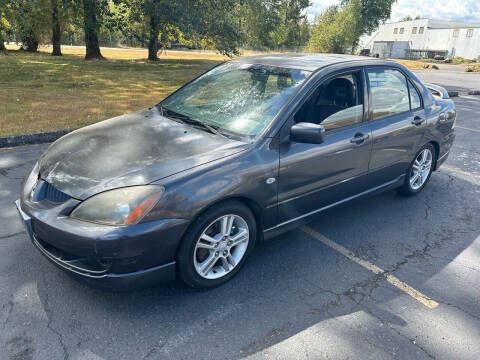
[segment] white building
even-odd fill
[[[437,55],[456,57],[460,56],[469,59],[480,59],[480,23],[469,23],[445,21],[441,20],[419,19],[420,20],[403,21],[384,24],[371,34],[360,39],[360,49],[370,49],[372,54],[378,54],[382,57],[395,58],[431,58]]]

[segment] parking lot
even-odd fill
[[[456,143],[448,160],[432,177],[426,189],[416,197],[405,198],[392,191],[352,202],[314,217],[306,226],[260,244],[238,276],[224,286],[208,291],[192,290],[177,282],[131,293],[110,293],[90,288],[73,280],[50,264],[30,243],[12,203],[18,196],[21,180],[48,145],[36,145],[0,150],[0,203],[3,207],[0,222],[0,359],[224,359],[250,358],[347,359],[480,359],[480,147],[480,96],[455,98],[458,114]]]

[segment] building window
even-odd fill
[[[416,34],[417,32],[417,27],[413,27],[412,30],[412,34]]]
[[[472,37],[473,35],[473,30],[475,29],[468,29],[467,32],[466,37]]]
[[[404,27],[400,28],[400,34],[404,34],[404,28],[402,28]]]
[[[392,33],[397,34],[398,32],[398,28],[394,28],[394,32]]]
[[[422,27],[424,26],[420,27],[418,32],[419,34],[423,34],[424,32],[424,27]]]
[[[453,32],[453,38],[458,38],[459,34],[459,29],[455,29]]]

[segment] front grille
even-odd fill
[[[57,189],[49,183],[45,182],[46,186],[45,193],[45,199],[51,202],[58,203],[62,203],[70,199],[70,196]]]
[[[57,189],[49,183],[43,180],[39,180],[35,188],[32,193],[32,200],[38,202],[46,200],[55,203],[61,203],[65,202],[70,199],[70,196]]]

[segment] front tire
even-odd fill
[[[418,194],[425,187],[429,180],[435,166],[436,156],[435,149],[432,144],[428,143],[419,150],[415,156],[406,174],[404,184],[399,190],[402,195],[411,196]]]
[[[244,264],[248,256],[255,245],[256,235],[256,223],[255,218],[250,209],[241,202],[230,200],[214,206],[199,216],[188,229],[183,239],[177,254],[177,266],[180,277],[187,285],[197,288],[211,288],[224,283],[232,278]]]

